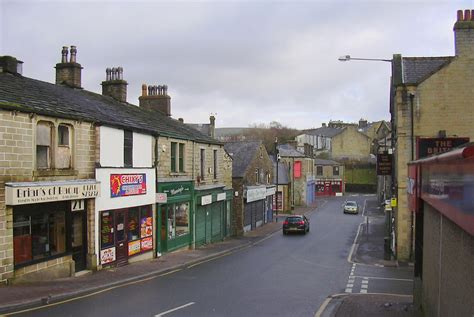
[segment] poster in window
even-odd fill
[[[152,217],[146,217],[141,219],[141,238],[145,238],[151,236],[153,231],[152,222]]]
[[[153,248],[153,242],[152,237],[148,237],[141,240],[141,247],[142,251],[152,250]]]
[[[100,251],[100,254],[101,264],[105,264],[109,263],[114,262],[116,258],[115,247],[110,248],[106,249]]]
[[[140,240],[136,240],[138,241],[133,241],[128,243],[128,255],[131,256],[135,254],[140,253]]]
[[[103,214],[102,212],[101,227],[101,244],[102,248],[105,248],[113,245],[114,243],[113,224],[113,220],[112,213],[108,212],[104,212]]]

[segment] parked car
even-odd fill
[[[359,210],[359,209],[358,205],[356,201],[346,201],[344,205],[343,210],[344,214],[349,213],[354,214],[358,214]]]
[[[301,232],[305,235],[308,231],[309,233],[310,227],[309,220],[303,215],[291,215],[293,216],[288,216],[283,223],[282,230],[283,230],[283,234],[286,234],[290,232]]]

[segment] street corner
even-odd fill
[[[337,312],[339,307],[347,296],[351,295],[346,293],[342,293],[340,294],[334,294],[327,297],[321,305],[318,310],[315,314],[315,317],[332,317],[336,316],[336,312]]]
[[[314,317],[341,317],[345,316],[366,317],[393,316],[404,316],[408,317],[417,316],[413,303],[413,297],[411,296],[388,294],[335,294],[330,296],[325,300],[316,313]]]

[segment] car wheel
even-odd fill
[[[287,233],[284,229],[283,231],[283,235],[286,235]]]

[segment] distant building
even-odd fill
[[[316,174],[315,178],[316,186],[316,196],[336,196],[343,195],[345,190],[344,181],[344,165],[340,163],[333,160],[328,160],[315,158],[315,168]]]

